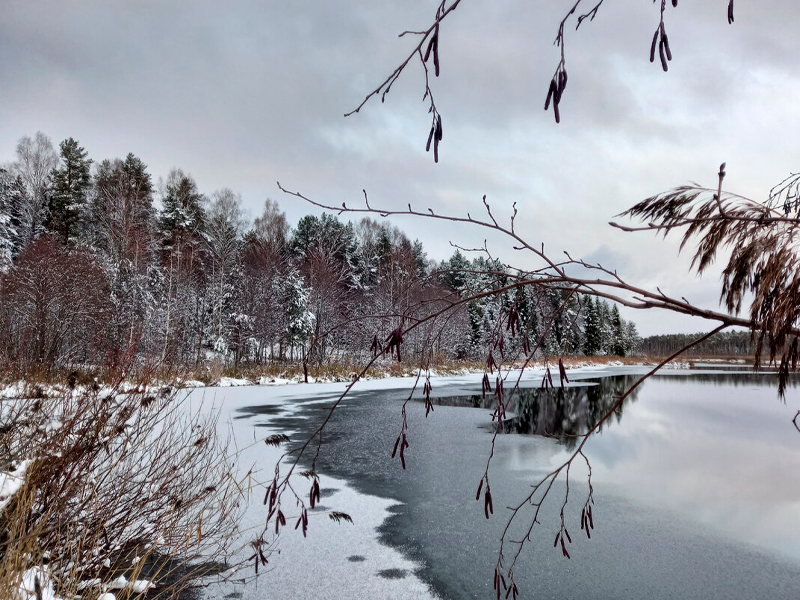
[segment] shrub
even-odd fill
[[[188,399],[167,388],[157,391],[143,385],[127,391],[119,383],[116,387],[67,389],[53,397],[4,399],[0,405],[0,598],[33,598],[50,593],[66,599],[80,592],[82,598],[95,598],[112,589],[120,598],[152,590],[148,596],[169,596],[214,571],[224,568],[237,534],[239,493],[226,452],[227,446],[217,435],[216,416],[190,406]]]

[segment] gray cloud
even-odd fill
[[[373,3],[365,0],[301,3],[244,0],[214,1],[43,0],[6,3],[0,27],[0,162],[11,160],[17,139],[41,129],[55,140],[75,136],[97,160],[133,152],[142,157],[157,177],[176,165],[192,173],[206,193],[227,185],[240,192],[252,213],[258,213],[265,197],[275,197],[293,220],[311,209],[276,192],[275,180],[330,204],[358,202],[365,187],[376,205],[433,207],[437,212],[478,213],[483,193],[505,215],[514,201],[520,209],[519,226],[536,243],[586,257],[606,247],[610,264],[641,285],[660,285],[713,303],[718,283],[713,275],[697,282],[673,244],[611,230],[604,223],[641,198],[691,180],[712,184],[719,162],[728,161],[730,189],[758,196],[793,168],[799,145],[792,133],[800,117],[795,101],[800,84],[794,64],[794,35],[800,8],[784,0],[737,4],[736,25],[727,25],[723,1],[668,7],[667,26],[675,58],[667,75],[648,61],[649,43],[658,21],[657,4],[605,3],[594,22],[568,29],[566,54],[570,80],[562,105],[563,122],[558,127],[541,107],[560,52],[552,44],[564,3],[502,1],[487,5],[465,3],[442,25],[442,74],[432,87],[446,127],[438,166],[423,150],[430,121],[422,98],[423,70],[413,64],[383,104],[372,102],[358,115],[342,118],[404,58],[414,39],[395,37],[404,29],[420,29],[429,22],[438,2]],[[433,223],[403,221],[397,223],[422,240],[436,259],[450,255],[449,240],[470,246],[482,244],[485,233]],[[525,264],[526,257],[497,245],[497,255]],[[671,322],[663,328],[684,328]]]

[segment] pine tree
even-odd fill
[[[355,253],[356,245],[353,227],[351,223],[344,224],[334,216],[324,213],[319,217],[308,215],[301,218],[292,234],[290,242],[290,248],[301,260],[315,250],[320,250],[331,254],[339,261],[347,263],[349,258]]]
[[[164,340],[162,354],[162,361],[170,353],[175,356],[181,352],[194,352],[195,362],[199,361],[204,339],[203,331],[210,321],[206,304],[203,271],[203,238],[205,226],[205,215],[202,204],[203,196],[199,193],[194,179],[175,168],[169,174],[162,199],[162,208],[157,221],[157,230],[162,248],[162,258],[165,275],[163,334]]]
[[[60,144],[62,165],[55,169],[52,176],[52,184],[49,200],[49,217],[48,228],[60,236],[65,244],[78,238],[88,207],[88,202],[92,184],[90,173],[90,167],[93,160],[87,158],[87,151],[72,138],[68,138]]]
[[[95,177],[95,192],[92,202],[91,212],[93,216],[91,238],[93,245],[102,250],[117,264],[124,260],[131,262],[138,271],[147,268],[154,219],[153,200],[153,184],[145,164],[130,152],[124,160],[105,160],[99,163]]]
[[[166,248],[175,248],[187,243],[194,243],[199,241],[205,225],[205,216],[203,208],[203,196],[199,191],[193,178],[179,169],[173,169],[168,177],[162,202],[162,209],[158,218],[157,227],[161,237],[162,245]]]
[[[586,355],[591,356],[599,354],[602,349],[602,331],[598,306],[602,300],[593,301],[591,296],[587,295],[583,297],[584,305],[584,324],[585,338],[583,351]]]

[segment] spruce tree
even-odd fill
[[[626,356],[627,352],[626,333],[623,319],[621,318],[618,306],[614,304],[611,310],[610,317],[611,343],[611,354],[618,356]]]
[[[74,138],[69,138],[60,143],[62,165],[54,170],[48,205],[49,209],[49,216],[48,229],[59,235],[64,243],[76,240],[81,233],[80,229],[88,208],[88,200],[92,185],[90,170],[92,160],[87,158],[87,152]]]
[[[584,353],[590,356],[597,355],[602,350],[602,331],[600,319],[600,312],[597,308],[601,301],[599,298],[595,303],[591,296],[586,295],[584,298],[584,324],[585,332]]]
[[[600,331],[600,346],[598,354],[608,355],[612,354],[613,334],[611,325],[610,310],[608,303],[603,298],[595,298],[595,309],[598,316]]]
[[[456,250],[452,256],[446,261],[442,262],[439,268],[440,273],[439,278],[443,285],[454,291],[459,291],[463,290],[466,284],[467,275],[464,271],[470,269],[470,263],[459,250]]]
[[[291,269],[284,280],[284,304],[286,312],[286,326],[285,333],[286,339],[292,348],[298,345],[302,347],[305,353],[305,344],[312,334],[314,327],[315,318],[310,306],[310,291],[297,269]]]

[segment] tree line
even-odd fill
[[[715,334],[704,341],[689,349],[684,354],[688,356],[745,356],[752,357],[755,353],[755,344],[749,331],[728,331]],[[704,335],[700,333],[696,334],[672,334],[648,336],[642,340],[642,349],[645,354],[652,356],[668,356]]]
[[[642,351],[635,325],[621,318],[617,306],[564,289],[527,286],[496,294],[517,274],[499,261],[484,256],[468,259],[459,250],[440,264],[428,259],[421,241],[412,241],[397,227],[368,218],[345,223],[332,214],[306,215],[292,229],[276,202],[267,198],[260,215],[250,223],[239,195],[227,187],[204,195],[191,175],[177,168],[156,183],[142,160],[134,154],[95,162],[74,138],[63,140],[58,151],[42,132],[19,140],[14,161],[0,168],[0,360],[5,368],[48,371],[85,365],[116,367],[147,358],[168,366],[197,368],[214,359],[239,370],[242,365],[297,361],[306,367],[333,362],[361,361],[383,349],[387,335],[399,322],[428,319],[407,341],[405,352],[435,362],[440,359],[475,359],[503,337],[510,347],[521,342],[504,328],[507,313],[517,314],[529,340],[542,339],[539,355],[584,354],[630,355]],[[444,311],[462,302],[457,311]]]

